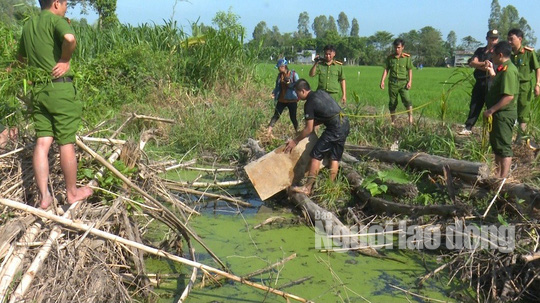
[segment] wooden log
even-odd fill
[[[385,162],[394,163],[407,167],[422,170],[427,170],[440,175],[444,174],[443,166],[447,164],[454,176],[458,177],[467,181],[475,181],[488,178],[489,174],[489,170],[486,164],[467,161],[458,160],[431,155],[423,153],[417,153],[398,151],[389,151],[376,148],[346,145],[346,150],[355,157],[365,157]]]
[[[234,281],[242,283],[264,291],[273,293],[284,298],[296,300],[302,302],[309,302],[306,299],[256,283],[243,279],[240,277],[206,265],[181,257],[173,255],[164,251],[135,242],[94,228],[86,224],[74,222],[74,221],[35,208],[22,203],[6,199],[0,198],[0,204],[27,212],[40,217],[48,219],[71,228],[87,232],[99,237],[143,250],[143,251],[181,263],[191,267],[196,267],[204,271],[211,272],[225,277]]]
[[[366,190],[362,186],[362,178],[349,164],[342,163],[342,169],[348,181],[354,192],[360,200],[374,212],[379,213],[413,215],[418,216],[432,214],[432,215],[453,216],[461,214],[467,214],[468,210],[461,205],[430,205],[426,206],[408,205],[392,202],[378,197],[374,197]]]
[[[323,229],[322,232],[329,236],[336,236],[343,235],[344,237],[336,240],[346,244],[351,248],[366,256],[379,257],[378,253],[374,248],[368,247],[362,247],[362,246],[357,237],[351,237],[351,230],[346,226],[331,212],[321,207],[315,203],[304,194],[300,193],[289,192],[289,197],[297,206],[306,210],[311,220],[315,226]]]
[[[275,194],[285,189],[294,183],[300,181],[305,174],[310,160],[309,153],[318,139],[314,132],[306,138],[299,142],[297,146],[293,149],[291,153],[284,153],[284,145],[250,163],[244,168],[251,182],[262,200],[266,200]]]

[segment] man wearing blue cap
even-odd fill
[[[280,70],[275,82],[275,87],[272,93],[272,97],[277,101],[274,114],[269,124],[267,133],[270,137],[274,125],[279,118],[285,108],[288,108],[291,121],[295,130],[295,132],[298,131],[297,108],[298,97],[294,89],[294,85],[299,78],[298,74],[293,70],[288,70],[288,60],[284,59],[279,59],[275,67]]]

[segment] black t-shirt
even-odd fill
[[[487,46],[485,47],[481,47],[476,50],[473,55],[468,62],[472,61],[475,57],[478,58],[478,61],[483,62],[487,60],[491,60],[492,56],[492,52],[486,52],[487,48]],[[475,69],[473,74],[476,80],[485,80],[489,77],[485,71],[479,69]]]
[[[326,92],[322,90],[315,91],[311,91],[308,95],[304,106],[305,118],[307,120],[315,120],[315,125],[322,124],[326,125],[326,130],[335,130],[339,129],[340,125],[339,113],[340,113],[342,109],[334,99]]]

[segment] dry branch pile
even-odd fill
[[[151,254],[187,265],[190,273],[184,291],[178,300],[184,302],[197,278],[213,273],[289,299],[305,302],[302,298],[261,285],[231,274],[219,257],[213,253],[188,225],[188,218],[199,213],[182,198],[184,194],[206,196],[207,192],[185,187],[186,184],[162,179],[159,173],[193,163],[182,164],[177,161],[155,162],[143,156],[143,149],[147,141],[160,134],[153,130],[142,132],[138,143],[116,139],[124,127],[135,119],[151,120],[155,123],[172,123],[168,120],[132,114],[109,138],[78,137],[79,162],[85,166],[78,171],[88,177],[89,170],[95,178],[87,183],[94,188],[94,195],[86,202],[65,205],[63,179],[56,150],[50,152],[50,189],[55,198],[53,205],[47,212],[31,207],[38,204],[33,178],[32,161],[33,141],[22,135],[18,142],[11,142],[7,149],[11,152],[0,151],[0,213],[0,260],[0,301],[67,302],[121,302],[156,301],[158,296],[153,292],[156,282],[153,273],[146,273],[145,260]],[[220,269],[197,263],[191,241],[197,241],[213,258]],[[169,229],[158,239],[145,239],[144,234],[150,224],[162,224],[161,230]],[[234,205],[247,206],[251,205],[232,196],[207,193],[210,199],[222,199]],[[122,172],[113,163],[118,159],[122,160]],[[108,188],[100,188],[104,184],[109,184]],[[103,125],[92,133],[99,132]],[[107,161],[101,155],[108,155]]]
[[[460,161],[418,153],[399,152],[354,146],[349,146],[350,152],[364,159],[366,164],[374,160],[396,164],[411,169],[425,170],[429,172],[428,179],[438,187],[438,191],[447,196],[450,203],[443,205],[412,205],[403,201],[411,200],[405,196],[387,191],[385,197],[374,197],[361,185],[364,178],[352,165],[343,163],[343,172],[349,182],[358,206],[347,211],[348,222],[354,225],[361,224],[365,228],[374,225],[386,226],[391,222],[406,222],[406,226],[415,226],[415,230],[401,234],[408,237],[420,235],[412,248],[438,255],[442,265],[419,279],[418,284],[411,288],[420,288],[425,281],[445,269],[446,275],[450,275],[450,281],[456,279],[477,293],[469,297],[462,297],[458,294],[456,298],[465,302],[486,302],[513,301],[538,302],[540,298],[540,229],[538,211],[540,203],[540,190],[515,181],[490,179],[487,175],[487,169],[484,164]],[[424,232],[434,230],[441,231],[440,240],[442,244],[433,249],[424,245],[433,239],[433,234]],[[514,227],[514,233],[503,238],[496,228],[506,231],[505,226]],[[489,197],[492,203],[486,208],[481,201]],[[480,236],[470,231],[479,226]],[[459,245],[461,240],[470,240],[469,244]],[[507,244],[514,249],[504,249]],[[486,232],[487,227],[494,228],[490,231]],[[514,243],[506,243],[510,238]]]
[[[146,301],[153,296],[153,286],[148,278],[144,263],[144,254],[139,249],[127,246],[114,241],[108,241],[90,234],[64,227],[44,218],[2,206],[0,234],[4,235],[0,240],[2,264],[1,271],[0,297],[5,300],[10,298],[12,302],[23,300],[42,302],[132,302],[140,299]],[[131,176],[132,180],[128,179],[132,187],[126,183],[114,193],[115,199],[105,199],[102,195],[103,191],[97,185],[97,178],[106,175],[105,168],[96,170],[96,180],[89,182],[96,190],[89,203],[77,203],[63,216],[90,225],[94,228],[143,244],[141,233],[145,231],[143,227],[153,218],[169,227],[173,236],[166,242],[169,249],[182,253],[182,237],[191,245],[183,215],[196,212],[181,202],[178,196],[158,185],[159,178],[149,173],[144,161],[140,161],[141,150],[154,133],[144,132],[138,144],[120,141],[104,139],[100,144],[99,152],[109,154],[111,163],[120,157],[128,168],[138,167],[139,172],[147,172],[144,179],[137,175]],[[0,156],[0,173],[2,177],[0,184],[0,198],[23,203],[31,206],[38,205],[36,196],[37,190],[33,181],[32,157],[33,141],[23,136],[8,147],[11,152],[3,152]],[[62,214],[69,205],[62,206],[66,200],[64,196],[63,178],[60,169],[57,147],[53,146],[50,159],[50,189],[55,197],[54,206],[48,212]],[[169,201],[174,203],[172,212],[149,195],[145,202],[140,202],[146,191],[166,195]],[[87,164],[94,161],[81,151],[79,162]],[[155,239],[155,245],[159,244],[164,239]],[[143,213],[135,210],[143,208]],[[77,142],[81,146],[86,146],[81,142]],[[170,242],[178,247],[171,247]]]

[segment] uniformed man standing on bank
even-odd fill
[[[511,29],[508,33],[507,39],[512,48],[511,62],[517,67],[519,74],[519,95],[517,103],[517,119],[519,124],[518,137],[517,141],[519,142],[522,134],[526,133],[527,125],[530,119],[530,110],[533,90],[536,97],[540,96],[540,66],[536,54],[532,48],[523,46],[522,42],[524,34],[520,29]]]
[[[492,118],[492,129],[489,135],[489,139],[492,150],[495,155],[496,172],[495,173],[497,178],[504,178],[508,177],[511,165],[513,153],[512,148],[512,136],[514,124],[517,117],[516,106],[516,102],[520,87],[518,70],[510,60],[512,49],[508,42],[502,41],[494,46],[492,59],[493,63],[487,62],[487,69],[491,77],[494,77],[486,99],[486,109],[483,116],[487,118]],[[496,70],[493,65],[497,66]]]
[[[325,90],[335,100],[341,100],[342,105],[346,105],[346,85],[345,76],[343,72],[343,63],[334,59],[336,54],[334,45],[326,45],[324,48],[324,58],[316,57],[313,65],[309,73],[310,77],[318,76],[318,85],[317,90]],[[341,96],[338,94],[341,90]]]
[[[60,163],[66,183],[67,202],[71,204],[84,199],[92,194],[92,189],[85,187],[80,188],[76,187],[77,173],[77,162],[74,145],[76,139],[75,135],[81,122],[82,104],[76,97],[76,92],[73,83],[73,72],[70,67],[70,60],[76,46],[76,41],[72,27],[64,17],[67,10],[67,0],[40,0],[41,10],[40,14],[28,20],[24,25],[19,45],[18,56],[20,62],[26,63],[33,72],[32,102],[34,126],[37,138],[33,158],[34,173],[39,193],[40,207],[46,209],[51,205],[53,198],[48,189],[49,168],[48,153],[51,145],[55,140],[60,147]]]
[[[380,88],[384,90],[385,86],[385,79],[389,73],[389,108],[391,116],[391,123],[394,124],[395,120],[395,112],[398,102],[398,96],[401,96],[401,100],[408,112],[408,118],[409,124],[413,124],[412,109],[412,103],[410,99],[409,92],[412,85],[412,62],[409,54],[403,52],[405,44],[403,39],[398,38],[394,40],[393,45],[394,49],[394,53],[390,55],[386,58],[384,69],[380,85]]]

